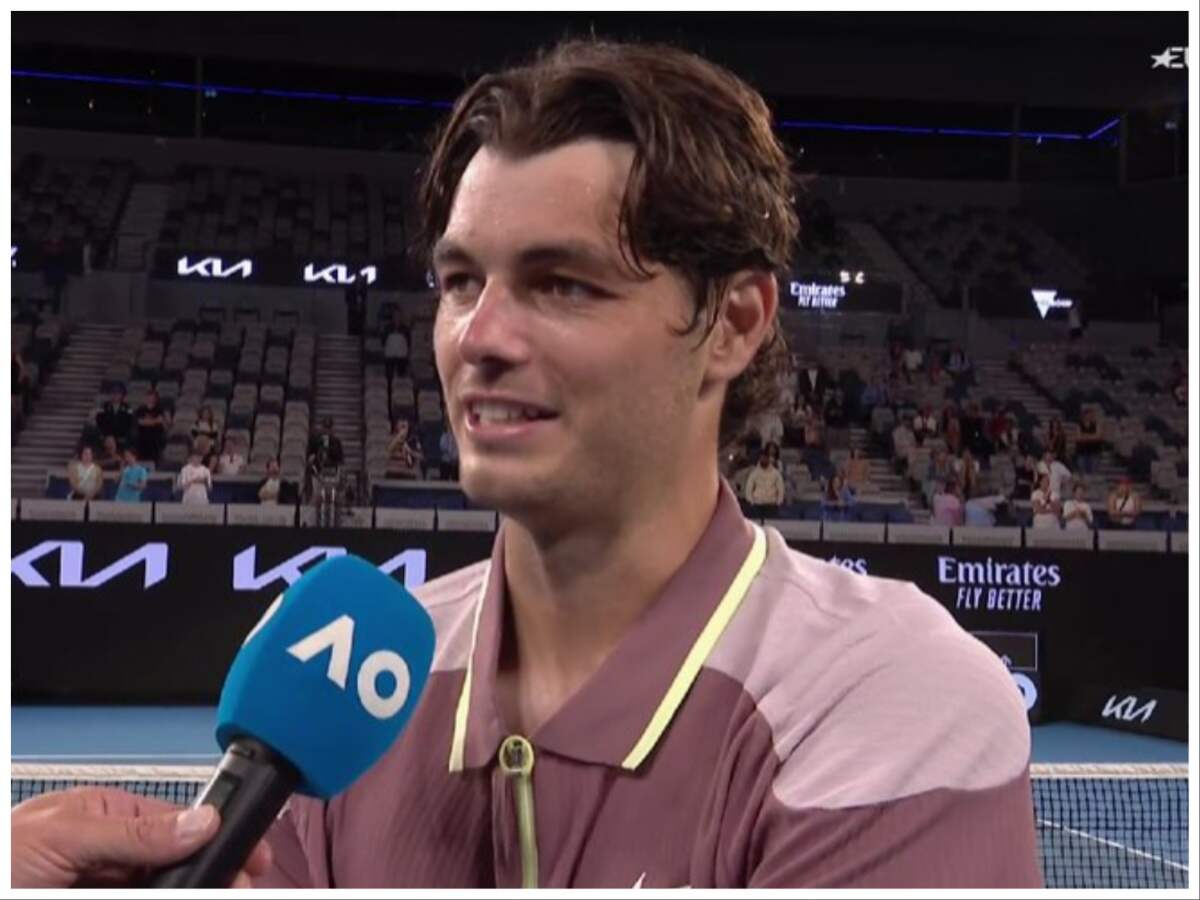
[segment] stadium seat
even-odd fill
[[[1170,533],[1170,546],[1171,552],[1180,553],[1188,553],[1188,533],[1185,529],[1184,531],[1174,531]]]

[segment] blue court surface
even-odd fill
[[[30,706],[12,709],[12,753],[14,762],[79,763],[182,765],[203,764],[220,756],[214,739],[215,707],[52,707]],[[1033,728],[1033,763],[1187,763],[1187,745],[1179,742],[1069,723],[1054,723]]]

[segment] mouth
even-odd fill
[[[468,434],[474,439],[485,444],[511,441],[526,438],[540,431],[556,418],[557,414],[542,407],[511,401],[472,399],[465,402],[465,416]]]

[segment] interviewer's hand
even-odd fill
[[[46,793],[16,806],[11,813],[12,860],[12,888],[130,887],[139,885],[153,870],[167,867],[188,857],[217,833],[219,816],[211,806],[185,810],[171,804],[107,788],[79,788],[64,792]],[[270,849],[264,841],[257,846],[231,887],[250,888],[250,879],[264,874],[270,867]]]

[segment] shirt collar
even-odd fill
[[[528,737],[536,748],[582,761],[634,769],[651,753],[723,629],[736,610],[765,557],[765,534],[744,518],[731,488],[722,480],[714,516],[685,562],[672,576],[657,599],[647,607],[601,666],[549,721]],[[504,581],[504,525],[497,535],[474,620],[471,653],[463,688],[456,708],[449,770],[488,766],[508,733],[494,697],[506,592]]]

